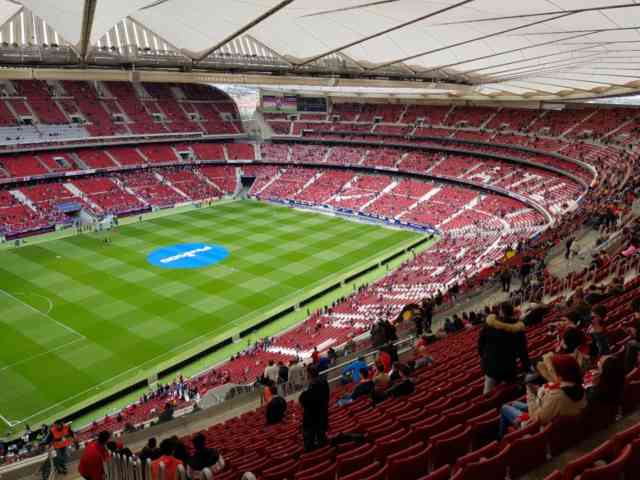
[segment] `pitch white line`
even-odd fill
[[[2,293],[8,297],[21,304],[36,313],[43,316],[49,320],[55,323],[69,332],[80,337],[85,338],[86,337],[67,325],[64,324],[53,318],[49,315],[37,309],[31,305],[21,300],[15,296],[4,290],[0,288],[0,293]]]
[[[20,364],[26,363],[32,360],[40,357],[45,356],[56,351],[63,349],[73,344],[86,340],[86,338],[78,338],[76,339],[58,346],[41,353],[33,355],[23,359],[10,364],[4,366],[0,368],[0,372],[2,372]]]
[[[0,415],[0,420],[1,420],[5,423],[11,428],[12,428],[21,422],[12,422],[2,415]]]
[[[41,410],[17,422],[18,423],[23,423],[52,410],[61,405],[94,390],[99,390],[102,385],[112,382],[114,380],[137,370],[143,370],[144,366],[170,354],[182,349],[186,346],[198,341],[199,340],[210,335],[224,327],[228,327],[229,324],[234,325],[238,324],[247,317],[255,314],[255,312],[249,312],[241,317],[218,328],[210,331],[192,339],[185,343],[177,346],[142,363],[132,367],[110,378],[83,391],[64,399]],[[289,295],[295,294],[305,289],[297,289]],[[267,308],[279,302],[275,301],[263,308]]]
[[[43,299],[47,301],[48,305],[48,308],[45,314],[50,314],[53,309],[53,303],[49,297],[42,295],[34,293],[18,292],[20,293],[15,293],[16,296],[23,296],[27,298],[28,298],[29,295],[35,296]]]

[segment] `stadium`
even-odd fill
[[[540,2],[377,0],[228,0],[224,3],[200,0],[0,0],[0,477],[103,480],[317,480],[634,479],[640,470],[640,192],[639,4],[596,0]]]

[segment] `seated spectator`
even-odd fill
[[[359,357],[359,358],[343,368],[341,372],[341,382],[345,384],[353,382],[357,384],[360,382],[360,371],[363,369],[369,369],[363,357]]]
[[[609,349],[608,338],[606,332],[606,327],[605,323],[607,314],[607,308],[603,305],[596,305],[592,311],[590,328],[589,326],[588,331],[592,339],[591,356],[594,357],[608,355]]]
[[[376,392],[382,392],[387,389],[391,381],[389,376],[385,369],[384,365],[378,360],[375,365],[376,369],[376,372],[373,378],[374,388]]]
[[[109,431],[101,431],[96,440],[90,443],[84,450],[79,463],[78,471],[83,478],[87,480],[104,480],[104,462],[109,458],[109,452],[106,447],[111,435]]]
[[[638,357],[640,354],[640,298],[637,298],[632,301],[633,316],[631,328],[630,326],[627,332],[631,337],[625,348],[625,368],[626,374],[638,366]]]
[[[455,326],[453,322],[450,318],[446,318],[444,324],[444,329],[446,333],[446,334],[450,334],[455,333]]]
[[[164,464],[164,480],[176,480],[177,476],[176,474],[178,466],[183,464],[183,462],[179,460],[174,456],[175,444],[172,439],[164,439],[160,444],[160,457],[153,461],[151,465],[151,476],[152,480],[160,480],[160,464]]]
[[[405,363],[396,363],[394,366],[394,372],[397,372],[398,378],[385,392],[385,398],[392,397],[400,397],[412,394],[415,390],[415,385],[412,379],[410,378],[411,372],[410,368]]]
[[[197,480],[205,478],[202,472],[205,468],[209,468],[214,474],[224,469],[225,464],[224,460],[217,450],[206,446],[206,438],[203,433],[199,433],[194,436],[192,441],[194,449],[194,452],[189,461],[188,468],[188,473],[190,479]]]
[[[585,337],[582,331],[574,327],[569,327],[564,331],[560,345],[555,352],[549,352],[543,355],[542,359],[536,366],[536,370],[546,382],[550,382],[554,379],[553,369],[551,361],[555,354],[563,354],[570,355],[575,358],[582,372],[586,371],[588,363],[587,358],[580,349],[585,343]],[[531,377],[528,377],[528,381],[531,381]]]
[[[345,405],[354,401],[362,397],[371,395],[374,391],[374,382],[369,377],[369,372],[368,368],[364,368],[360,370],[359,375],[360,381],[355,387],[351,394],[345,397],[338,401],[338,405]]]
[[[577,326],[581,328],[585,328],[591,320],[591,308],[585,300],[582,288],[577,288],[572,296],[567,303],[567,310],[565,314],[567,318]]]
[[[425,366],[429,365],[433,363],[433,358],[428,354],[427,347],[429,343],[429,339],[425,336],[422,336],[416,344],[414,353],[415,357],[415,368],[421,368]]]
[[[503,405],[501,409],[499,433],[500,437],[504,436],[510,426],[520,427],[536,421],[544,425],[561,416],[575,416],[580,414],[586,405],[586,396],[584,391],[582,374],[575,358],[569,355],[555,354],[551,362],[553,369],[552,374],[555,380],[537,389],[533,384],[527,384],[527,403],[515,402]]]
[[[272,396],[266,407],[266,421],[268,425],[271,425],[279,423],[283,420],[286,414],[287,408],[287,403],[285,399],[278,394],[277,389],[274,385],[270,386]]]
[[[465,326],[465,325],[462,319],[456,314],[455,315],[454,313],[452,323],[453,321],[454,331],[456,332],[464,330]]]
[[[553,310],[553,306],[542,303],[534,303],[523,317],[522,321],[527,327],[535,325],[540,324],[546,315]]]
[[[624,391],[625,381],[624,363],[615,356],[606,356],[601,358],[598,364],[598,370],[593,379],[593,386],[587,390],[587,398],[590,403],[610,405],[617,405],[621,404]]]

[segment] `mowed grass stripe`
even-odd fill
[[[1,367],[31,354],[40,356],[5,370],[0,380],[11,392],[0,391],[0,414],[12,419],[23,419],[55,404],[62,404],[67,397],[75,396],[77,402],[87,389],[127,372],[122,381],[138,366],[161,356],[178,353],[181,345],[200,340],[202,336],[222,334],[242,319],[280,304],[295,293],[319,284],[330,275],[345,270],[398,244],[419,238],[418,234],[351,222],[327,216],[254,202],[235,202],[123,226],[112,233],[112,246],[104,246],[101,234],[82,235],[0,253],[0,288],[10,292],[27,291],[49,298],[53,304],[52,317],[86,336],[87,340],[48,354],[49,349],[59,344],[57,340],[40,345],[33,337],[54,339],[54,332],[21,330],[0,339]],[[196,270],[165,270],[147,264],[146,255],[157,247],[193,241],[222,244],[231,251],[231,256],[214,266]],[[15,401],[22,394],[31,396],[28,402]],[[48,375],[50,366],[56,372],[54,381]],[[17,325],[30,324],[29,319]],[[65,372],[74,379],[66,379]]]

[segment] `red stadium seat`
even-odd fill
[[[467,464],[464,468],[460,470],[453,476],[451,480],[485,480],[489,479],[496,480],[501,480],[506,478],[507,470],[507,454],[510,447],[506,446],[503,450],[492,457]]]
[[[544,463],[548,460],[548,448],[549,434],[551,427],[548,425],[539,432],[527,434],[507,443],[511,447],[506,454],[507,458],[506,461],[509,468],[509,477],[516,478],[536,468]],[[500,445],[506,445],[505,441]]]
[[[602,466],[596,466],[583,471],[580,476],[581,480],[619,480],[626,479],[625,471],[627,463],[631,457],[632,453],[632,446],[628,445],[614,460],[607,464]]]
[[[417,480],[449,480],[450,472],[450,465],[445,465],[427,475],[421,477]]]

